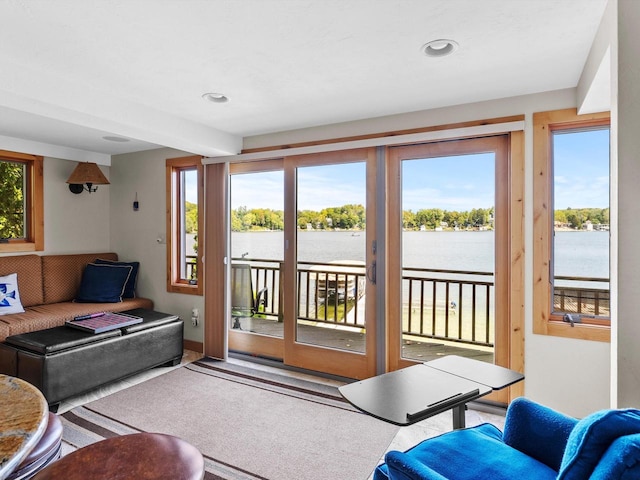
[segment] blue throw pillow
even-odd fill
[[[590,415],[579,421],[576,426],[570,434],[558,477],[558,480],[581,480],[589,477],[605,452],[616,439],[623,436],[640,433],[640,410],[632,409],[622,409],[618,410],[603,410]]]
[[[109,260],[101,259],[96,259],[94,263],[97,264],[106,264],[127,266],[131,266],[132,268],[131,274],[125,286],[125,290],[122,298],[136,298],[135,290],[137,279],[140,262],[125,262]]]
[[[125,287],[132,271],[132,267],[123,265],[99,264],[90,263],[86,267],[83,273],[80,287],[75,300],[76,302],[89,303],[112,303],[121,302]]]

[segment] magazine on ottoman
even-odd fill
[[[104,312],[95,314],[78,316],[73,319],[65,322],[67,326],[92,333],[100,333],[128,326],[143,322],[143,318],[123,313]]]

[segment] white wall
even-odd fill
[[[533,169],[532,112],[576,107],[576,89],[569,89],[526,96],[452,107],[347,123],[246,138],[244,148],[254,148],[275,145],[288,145],[307,141],[437,125],[521,114],[525,114],[525,190],[525,362],[525,394],[530,398],[575,416],[583,416],[595,410],[609,407],[610,365],[610,344],[604,343],[536,335],[532,331],[532,237],[533,215],[532,211]]]
[[[615,333],[613,350],[617,352],[617,361],[614,366],[617,407],[640,407],[640,350],[638,346],[640,338],[640,322],[638,318],[638,299],[640,295],[640,254],[638,248],[640,233],[638,190],[640,183],[640,108],[640,64],[638,60],[637,50],[640,40],[640,2],[633,0],[618,0],[617,43],[614,47],[618,62],[617,77],[614,88],[614,96],[617,95],[617,133],[618,177],[617,200],[619,206],[617,247],[620,260],[617,266],[618,306],[617,329]]]
[[[49,254],[68,253],[81,253],[106,252],[110,251],[110,235],[109,231],[110,219],[109,205],[111,188],[109,185],[99,186],[97,192],[91,193],[84,191],[80,194],[73,194],[69,189],[66,181],[78,162],[44,157],[44,219],[45,249],[43,253]],[[99,167],[108,179],[110,175],[108,167]]]
[[[111,168],[110,237],[110,247],[124,260],[141,262],[138,283],[138,295],[153,299],[156,310],[179,315],[185,322],[184,339],[203,342],[204,301],[202,296],[168,293],[166,287],[167,270],[166,265],[166,244],[157,243],[158,236],[166,237],[166,199],[165,160],[169,158],[182,157],[191,154],[167,148],[136,153],[113,156]],[[194,328],[191,324],[191,311],[194,307],[201,311],[199,326]],[[134,212],[132,205],[137,192],[140,210]]]
[[[110,187],[106,186],[99,187],[98,191],[90,194],[86,192],[77,195],[70,192],[66,181],[78,162],[48,157],[45,157],[43,162],[44,176],[43,182],[44,208],[44,252],[34,252],[40,254],[53,254],[106,252],[110,251],[110,213],[109,209]],[[100,167],[105,176],[109,179],[109,167]],[[0,253],[0,255],[19,255],[23,253]],[[0,149],[8,147],[0,144]]]

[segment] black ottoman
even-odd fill
[[[56,411],[60,402],[65,399],[156,366],[179,364],[183,353],[183,322],[175,315],[143,309],[134,309],[123,313],[144,318],[142,323],[97,334],[90,333],[64,326],[7,337],[0,345],[0,372],[20,378],[39,388],[47,400],[52,411]]]

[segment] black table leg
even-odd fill
[[[453,429],[464,429],[466,424],[465,423],[465,418],[466,404],[462,404],[452,408],[453,424]]]

